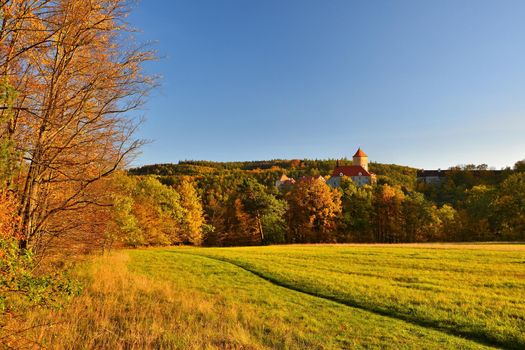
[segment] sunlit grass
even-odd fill
[[[525,245],[509,245],[431,245],[409,246],[354,245],[344,246],[281,246],[269,247],[173,250],[179,252],[203,255],[231,262],[278,284],[384,315],[390,316],[423,326],[440,329],[472,339],[511,348],[525,349]]]
[[[346,261],[344,268],[361,254],[352,247],[335,248],[321,247],[265,247],[229,249],[194,249],[176,248],[168,250],[153,249],[119,252],[107,257],[98,258],[80,269],[79,276],[87,284],[84,293],[63,310],[51,313],[44,310],[34,310],[23,323],[12,324],[12,329],[24,329],[52,322],[52,327],[35,327],[25,332],[23,343],[29,346],[62,349],[141,349],[145,348],[168,349],[336,349],[381,348],[410,349],[485,348],[481,344],[415,324],[352,307],[278,286],[232,264],[195,254],[211,254],[260,266],[273,265],[276,270],[290,270],[290,274],[278,273],[283,278],[297,285],[305,279],[302,269],[309,266],[314,276],[335,273],[340,270],[330,272],[331,266]],[[334,290],[355,289],[339,278],[333,283],[347,286]],[[325,284],[321,278],[319,286],[325,288]]]

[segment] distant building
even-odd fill
[[[301,177],[300,181],[317,181],[326,182],[326,179],[320,175],[316,176],[305,176]]]
[[[436,170],[418,170],[417,173],[417,182],[420,183],[438,185],[442,183],[446,175],[446,171],[443,171],[440,169]]]
[[[358,186],[371,185],[376,183],[376,175],[368,171],[368,156],[359,148],[353,157],[353,164],[349,166],[340,166],[338,162],[330,178],[326,183],[332,187],[339,187],[343,177],[348,177]]]
[[[283,190],[291,187],[296,183],[295,179],[291,178],[290,178],[284,174],[275,182],[275,187],[279,189],[279,190]]]
[[[417,182],[426,184],[435,185],[440,185],[444,182],[447,177],[453,177],[456,175],[460,175],[464,178],[466,175],[472,179],[478,179],[475,181],[483,181],[483,179],[497,178],[505,174],[505,170],[479,169],[467,169],[459,167],[455,167],[447,170],[417,170]]]
[[[292,188],[297,182],[298,181],[320,181],[326,183],[326,182],[325,178],[319,175],[320,176],[303,176],[296,181],[294,178],[290,178],[284,174],[275,182],[275,187],[279,189],[280,190],[288,190]]]

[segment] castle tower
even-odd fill
[[[362,166],[367,172],[368,170],[368,156],[359,148],[353,157],[353,165],[356,166]]]

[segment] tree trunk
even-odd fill
[[[264,235],[262,221],[259,214],[257,214],[256,219],[260,236],[261,240],[261,243],[264,242]]]

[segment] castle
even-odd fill
[[[370,172],[368,166],[368,156],[359,148],[353,157],[352,165],[345,165],[341,166],[338,160],[330,178],[325,182],[330,186],[334,188],[336,187],[340,187],[342,177],[348,177],[358,186],[371,185],[376,183],[376,175]],[[275,187],[281,190],[291,189],[295,185],[296,180],[283,174],[279,179],[275,181]],[[313,180],[325,181],[325,179],[321,176],[316,176]]]
[[[340,166],[338,161],[332,173],[332,175],[326,183],[332,187],[340,187],[341,180],[344,176],[348,177],[358,186],[371,185],[376,183],[376,175],[370,172],[368,168],[368,156],[359,148],[353,157],[353,164],[348,166]]]

